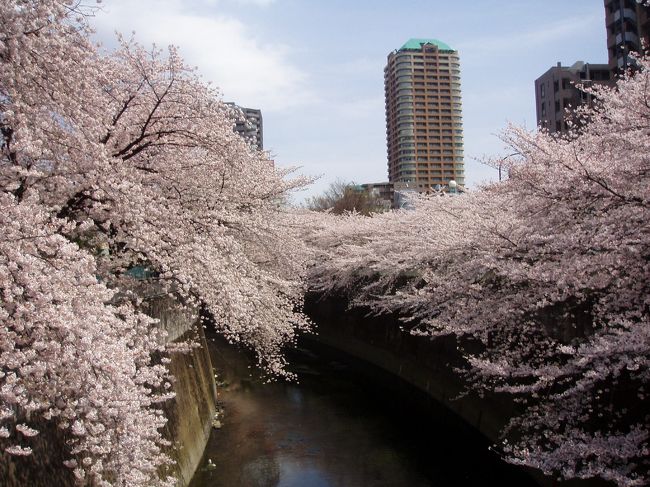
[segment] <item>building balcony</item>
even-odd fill
[[[621,10],[616,10],[614,14],[614,21],[619,22],[621,18],[628,19],[636,23],[637,19],[636,12],[633,10],[629,8],[624,8]]]
[[[631,32],[625,32],[624,34],[620,33],[616,35],[616,44],[621,45],[625,42],[630,42],[636,45],[636,46],[640,46],[640,41],[638,35],[635,34]]]
[[[628,66],[627,65],[633,62],[632,58],[627,58],[627,60],[624,56],[620,56],[618,57],[617,58],[617,65],[618,69],[622,70],[627,68]]]
[[[412,171],[416,169],[416,164],[414,164],[412,160],[411,162],[407,163],[398,163],[398,171]]]

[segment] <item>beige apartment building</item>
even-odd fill
[[[390,54],[384,71],[386,114],[388,166],[389,182],[421,192],[448,186],[450,180],[464,186],[463,132],[459,57],[457,52],[445,43],[435,39],[412,39]]]

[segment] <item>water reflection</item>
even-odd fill
[[[485,458],[476,461],[472,452],[454,430],[450,432],[444,418],[430,425],[430,415],[422,414],[398,390],[389,389],[354,366],[321,350],[305,349],[289,358],[300,378],[299,384],[266,383],[258,377],[245,356],[221,342],[213,343],[213,364],[222,383],[219,400],[223,408],[222,427],[213,431],[201,466],[189,487],[327,487],[352,486],[385,487],[442,485],[504,485],[503,467],[498,459],[489,456],[486,445],[481,445],[479,451]],[[528,479],[515,472],[514,486],[532,485]],[[449,442],[459,443],[455,453]]]

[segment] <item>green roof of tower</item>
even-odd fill
[[[424,44],[432,44],[438,47],[439,50],[454,51],[451,47],[445,43],[436,39],[428,39],[412,38],[407,41],[399,50],[420,50],[423,43]]]

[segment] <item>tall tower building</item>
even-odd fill
[[[604,0],[606,16],[608,59],[610,68],[614,72],[620,72],[632,61],[629,56],[629,52],[641,52],[643,43],[645,43],[646,49],[650,46],[650,7],[633,0]]]
[[[464,186],[463,140],[459,57],[457,51],[441,41],[433,39],[411,39],[400,48],[389,54],[384,73],[385,87],[388,165],[389,181],[397,186],[406,187],[422,192],[438,186],[447,186],[451,179]]]
[[[263,150],[263,122],[261,110],[239,106],[234,103],[230,102],[227,104],[239,110],[240,114],[236,119],[234,130],[252,143],[259,150]]]

